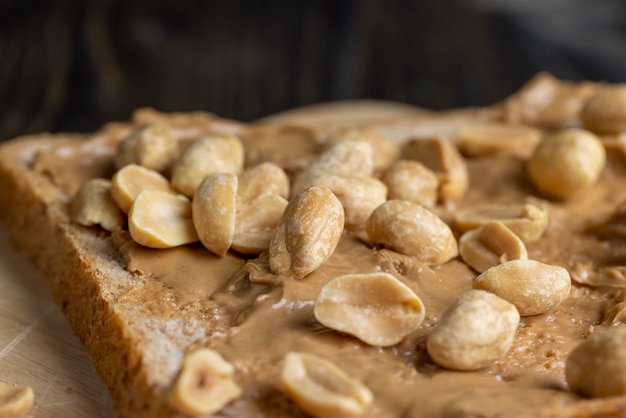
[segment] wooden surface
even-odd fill
[[[51,417],[95,418],[115,416],[106,388],[94,370],[86,353],[72,333],[68,323],[61,311],[53,302],[41,277],[29,262],[8,244],[5,232],[0,227],[0,380],[21,385],[31,386],[35,393],[35,404],[28,417],[44,418]]]

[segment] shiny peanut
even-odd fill
[[[124,213],[128,213],[132,204],[141,191],[151,189],[174,193],[176,192],[170,187],[169,182],[165,177],[156,171],[134,164],[129,164],[122,168],[113,175],[111,182],[111,195],[116,204]]]
[[[507,261],[520,259],[524,260],[528,258],[526,247],[522,240],[512,231],[501,222],[496,221],[485,224],[477,229],[471,230],[463,234],[459,240],[459,253],[464,262],[477,271],[481,273],[494,266]]]
[[[234,235],[232,241],[232,249],[246,255],[257,255],[264,251],[268,250],[271,239],[279,223],[283,213],[288,203],[283,197],[275,195],[266,195],[256,199],[249,204],[237,209]]]

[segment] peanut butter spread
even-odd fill
[[[452,302],[471,287],[477,273],[458,257],[435,267],[393,250],[371,246],[363,227],[344,231],[334,252],[319,268],[300,280],[271,273],[267,253],[245,257],[231,250],[223,258],[208,252],[199,242],[169,249],[151,249],[135,243],[125,229],[114,232],[110,239],[123,258],[126,270],[150,284],[132,294],[132,303],[147,305],[154,316],[166,318],[175,315],[172,310],[201,312],[205,337],[191,344],[212,348],[235,366],[235,380],[244,394],[221,410],[219,416],[276,417],[306,415],[285,394],[280,383],[280,372],[285,354],[293,351],[314,354],[329,360],[370,389],[375,398],[364,416],[381,417],[461,417],[534,415],[545,409],[577,403],[583,398],[568,389],[564,371],[567,356],[586,336],[621,323],[623,316],[625,279],[607,271],[619,272],[626,264],[626,243],[611,225],[616,225],[614,211],[626,198],[626,172],[621,148],[608,146],[607,162],[597,182],[566,199],[552,199],[538,191],[528,179],[524,156],[495,153],[465,158],[470,186],[462,198],[436,206],[433,211],[454,228],[453,218],[457,210],[487,203],[500,204],[522,204],[529,202],[547,210],[550,222],[540,239],[526,244],[529,259],[567,268],[574,282],[566,300],[546,313],[522,317],[512,346],[506,355],[478,371],[464,372],[448,370],[436,365],[426,351],[426,340]],[[389,272],[416,293],[424,304],[426,316],[419,328],[393,347],[375,347],[327,328],[316,321],[313,311],[316,296],[328,281],[343,274]],[[324,130],[305,126],[270,126],[250,127],[193,123],[187,130],[169,120],[175,136],[182,141],[210,132],[230,132],[241,136],[245,145],[246,167],[270,159],[292,174],[308,164],[323,147]],[[114,146],[127,132],[127,127],[105,129],[100,146],[95,142],[58,144],[53,151],[38,154],[31,165],[46,176],[70,197],[86,179],[98,177],[112,178]],[[552,130],[557,122],[572,125],[571,114],[579,109],[581,97],[588,97],[588,85],[578,97],[573,90],[562,94],[545,116]],[[394,125],[385,125],[380,131],[394,131]],[[615,138],[605,137],[605,143],[615,143]],[[419,131],[421,122],[416,123],[413,132]],[[484,119],[499,120],[494,114]],[[478,122],[469,117],[467,124]],[[561,108],[567,115],[556,114]]]

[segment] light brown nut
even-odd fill
[[[113,231],[124,226],[124,218],[111,196],[111,182],[104,179],[92,179],[84,183],[73,198],[70,204],[70,219],[78,224],[86,226],[100,225],[104,229],[108,231]]]
[[[454,215],[454,221],[457,228],[462,232],[477,228],[492,221],[500,221],[518,236],[525,243],[530,243],[538,240],[545,230],[548,224],[548,210],[530,203],[524,204],[484,204],[468,207],[457,211]]]
[[[528,259],[527,249],[522,240],[512,231],[501,222],[495,221],[486,224],[476,229],[471,230],[463,234],[459,240],[459,253],[464,262],[477,271],[481,273],[492,267],[510,260],[524,260]]]
[[[335,249],[343,232],[344,220],[344,211],[340,202],[330,189],[325,186],[312,186],[291,199],[284,212],[278,227],[270,243],[269,254],[269,263],[272,273],[279,275],[289,275],[296,278],[302,278],[315,270],[328,259]]]
[[[382,181],[388,186],[388,199],[396,199],[405,200],[420,204],[429,208],[434,207],[437,201],[438,194],[439,182],[437,175],[431,170],[422,164],[416,161],[406,160],[400,160],[393,164],[386,173],[382,176]]]
[[[330,417],[355,417],[365,413],[373,401],[373,395],[367,387],[357,380],[352,378],[330,361],[310,354],[290,352],[286,355],[281,377],[281,382],[288,396],[307,413],[319,418]]]
[[[265,162],[244,171],[239,177],[237,193],[237,205],[249,204],[256,199],[268,195],[277,195],[287,199],[289,196],[289,191],[290,185],[288,176],[282,168],[274,163],[270,162]]]
[[[232,243],[235,231],[236,217],[236,195],[238,183],[238,177],[233,173],[214,173],[201,182],[192,201],[193,223],[202,244],[210,251],[221,256],[225,255]]]
[[[191,416],[206,415],[215,413],[222,409],[228,404],[241,396],[242,390],[234,380],[234,366],[228,362],[217,352],[208,348],[202,348],[186,355],[183,364],[169,395],[169,402],[176,410]]]
[[[13,385],[0,381],[0,417],[5,418],[20,418],[25,417],[32,408],[34,401],[34,390],[30,387],[26,387]]]
[[[266,195],[256,199],[251,203],[237,208],[235,227],[231,248],[240,253],[248,255],[257,255],[269,249],[269,245],[288,202],[287,200],[280,196],[274,195]]]
[[[315,179],[315,184],[326,186],[332,190],[343,206],[345,213],[345,224],[346,228],[353,228],[363,226],[372,212],[380,205],[386,201],[387,193],[387,188],[384,183],[372,177],[355,177],[332,175],[321,175]]]
[[[443,264],[458,255],[457,242],[450,228],[436,215],[421,205],[401,200],[388,200],[376,209],[367,220],[366,227],[367,234],[372,244],[385,246],[403,254],[414,256],[421,261],[433,265]]]
[[[136,130],[130,135],[120,142],[115,155],[115,163],[117,170],[129,164],[135,164],[140,165],[152,170],[162,172],[168,169],[177,156],[178,150],[178,142],[167,127],[157,124],[150,124]]]
[[[371,274],[351,274],[339,276],[331,280],[324,285],[315,301],[314,310],[314,315],[319,322],[329,328],[352,335],[369,345],[385,347],[395,345],[419,327],[425,316],[425,308],[420,298],[407,286],[389,273],[373,273]]]
[[[472,290],[465,293],[455,300],[443,315],[439,323],[427,340],[427,351],[435,363],[442,367],[455,370],[477,370],[504,356],[509,350],[513,342],[520,319],[519,313],[512,304],[491,293],[480,290]]]
[[[370,144],[374,152],[373,156],[374,172],[380,172],[389,167],[397,158],[399,154],[399,146],[375,130],[364,128],[351,128],[333,135],[328,141],[329,146],[342,141],[362,141]]]
[[[626,132],[626,84],[620,84],[605,87],[597,90],[595,94],[590,97],[583,107],[580,115],[585,128],[597,134],[618,134],[622,132]]]
[[[316,184],[316,179],[324,174],[344,176],[366,177],[372,175],[374,170],[373,159],[373,149],[369,143],[361,141],[342,141],[332,146],[316,157],[316,158],[308,167],[297,174],[294,179],[292,186],[291,195],[294,196],[302,191],[306,188]]]
[[[130,234],[134,241],[142,245],[152,248],[169,248],[199,241],[191,217],[191,204],[186,197],[158,190],[144,190],[137,197],[130,210],[128,220]]]
[[[596,182],[604,167],[606,159],[606,153],[602,142],[592,133],[582,130],[566,130],[555,134],[543,140],[535,149],[527,164],[527,173],[529,178],[540,191],[554,197],[564,199]]]
[[[171,188],[167,179],[162,175],[156,171],[145,168],[145,167],[133,164],[129,164],[122,168],[113,175],[111,183],[111,195],[116,204],[124,213],[128,213],[133,202],[141,191],[151,189],[174,193],[176,192]]]
[[[591,397],[626,396],[626,326],[621,325],[609,329],[603,332],[597,332],[593,334],[586,340],[579,344],[568,356],[565,369],[566,379],[571,390]]]
[[[439,181],[439,190],[438,199],[443,203],[456,200],[463,196],[469,187],[469,179],[468,170],[464,160],[457,148],[450,140],[439,137],[434,138],[422,138],[409,141],[405,146],[403,150],[403,157],[411,160],[415,160],[420,162],[437,174]]]
[[[484,124],[467,126],[462,128],[457,132],[458,140],[458,145],[463,154],[470,156],[478,156],[492,154],[511,154],[524,157],[530,155],[541,138],[541,132],[534,128],[528,126],[491,123],[492,124]]]
[[[534,315],[544,313],[558,305],[569,296],[571,285],[571,279],[567,270],[561,267],[542,263],[534,260],[512,260],[490,268],[476,278],[473,284],[474,288],[488,291],[497,295],[515,305],[522,316]]]
[[[225,135],[223,136],[205,137],[197,140],[188,147],[173,168],[171,181],[174,188],[189,197],[193,196],[200,183],[211,174],[222,172],[239,174],[243,171],[244,151],[242,143],[237,137]]]

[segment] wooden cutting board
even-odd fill
[[[88,356],[73,334],[67,321],[59,308],[53,303],[41,277],[31,264],[8,244],[5,232],[0,229],[0,380],[32,387],[35,393],[35,404],[28,417],[40,418],[83,417],[103,418],[115,416],[111,401],[103,383],[93,369]]]

